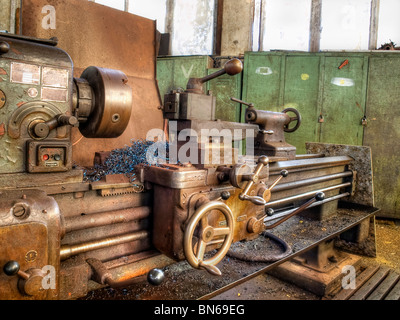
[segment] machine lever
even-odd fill
[[[90,258],[86,260],[86,261],[92,269],[92,279],[97,282],[104,285],[108,285],[112,288],[118,288],[125,287],[142,282],[146,279],[154,285],[159,285],[163,281],[165,277],[162,271],[158,269],[154,273],[154,269],[150,271],[148,275],[143,275],[135,277],[120,281],[121,280],[114,280],[111,273],[100,260],[94,258]]]
[[[282,223],[295,215],[296,215],[304,211],[309,208],[312,204],[318,201],[323,201],[325,198],[325,194],[322,192],[318,192],[315,196],[305,203],[299,207],[294,211],[290,214],[286,216],[280,220],[273,224],[265,227],[265,229],[272,229],[276,227]],[[265,216],[261,219],[263,219],[267,216]]]
[[[33,131],[35,135],[39,138],[45,138],[49,135],[50,131],[58,127],[66,125],[75,126],[79,125],[78,124],[78,120],[75,116],[61,115],[58,115],[51,119],[45,122],[40,122],[38,123],[33,127]]]
[[[202,86],[204,83],[216,78],[222,75],[227,74],[231,76],[233,76],[240,73],[243,69],[243,65],[240,59],[235,58],[228,61],[221,70],[206,76],[202,78],[190,78],[187,84],[187,91],[202,93]]]
[[[249,176],[249,180],[243,191],[239,196],[239,199],[243,201],[246,200],[251,202],[256,205],[264,205],[267,203],[266,202],[263,197],[257,196],[249,196],[248,194],[250,190],[254,183],[258,183],[259,175],[262,169],[268,164],[269,160],[267,156],[261,156],[258,160],[258,164],[254,172],[254,173]]]
[[[4,273],[8,276],[12,276],[17,275],[21,278],[25,280],[29,279],[30,275],[20,270],[20,264],[16,261],[11,260],[6,263],[3,268]]]
[[[8,276],[12,276],[16,275],[19,277],[18,284],[18,289],[21,294],[28,296],[36,296],[42,292],[43,292],[43,286],[42,282],[45,275],[45,273],[42,269],[34,268],[29,269],[25,272],[20,270],[20,264],[16,261],[11,260],[6,263],[3,268],[4,273]]]
[[[308,208],[317,201],[321,201],[325,199],[325,196],[323,192],[319,192],[311,199],[299,207],[294,211],[280,220],[275,223],[271,225],[265,226],[264,224],[264,220],[267,216],[271,216],[274,214],[274,210],[272,208],[268,208],[265,215],[258,219],[256,217],[252,217],[247,224],[247,231],[250,233],[258,233],[262,231],[272,229],[276,227],[293,216],[302,212]]]
[[[248,103],[239,99],[232,97],[231,96],[231,101],[233,101],[239,103],[243,105],[245,105],[251,108],[255,107],[254,106],[254,104],[252,103]]]

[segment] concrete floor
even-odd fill
[[[254,278],[243,284],[221,294],[211,300],[320,300],[323,298],[308,291],[286,282],[280,280],[268,274],[263,274]],[[373,258],[362,257],[362,265],[377,265],[389,267],[400,274],[400,221],[396,221],[381,219],[376,219],[376,235],[377,257]]]

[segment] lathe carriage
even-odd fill
[[[297,215],[317,221],[336,218],[339,201],[363,205],[369,189],[368,162],[353,155],[352,147],[309,144],[310,154],[296,155],[296,148],[285,141],[285,134],[295,132],[301,124],[301,115],[296,109],[286,108],[279,112],[258,110],[250,103],[232,98],[235,102],[246,106],[245,123],[221,121],[215,118],[215,97],[204,93],[202,84],[224,74],[234,75],[243,71],[240,59],[229,60],[221,70],[207,77],[190,79],[185,90],[175,90],[165,96],[163,110],[169,128],[160,128],[157,142],[152,132],[148,141],[137,141],[120,152],[99,150],[93,157],[93,168],[84,168],[72,161],[71,131],[78,127],[83,136],[95,140],[119,137],[126,128],[132,111],[132,89],[124,72],[90,66],[77,78],[73,78],[73,63],[66,52],[57,48],[55,41],[0,34],[0,41],[0,149],[0,240],[0,288],[0,299],[74,299],[85,296],[88,291],[106,286],[125,287],[147,279],[154,284],[161,284],[163,267],[185,260],[195,271],[225,277],[219,266],[228,256],[235,257],[232,244],[253,241],[260,237],[274,237],[267,233]],[[370,218],[374,212],[369,206],[364,215],[335,231],[337,235],[350,228],[352,243],[364,243],[370,236]],[[292,255],[292,251],[274,258],[265,254],[258,262],[278,262]],[[117,171],[120,162],[131,165],[131,172]],[[326,251],[331,262],[334,250],[331,243]],[[109,161],[113,154],[120,154],[119,158]],[[321,243],[308,244],[309,250]]]

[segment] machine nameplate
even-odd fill
[[[36,84],[36,85],[40,84],[40,66],[22,63],[18,63],[15,62],[11,63],[11,72],[10,79],[11,77],[11,82],[17,83],[28,84]]]

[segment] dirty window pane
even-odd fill
[[[311,14],[311,0],[265,0],[263,7],[263,22],[264,20],[262,50],[266,51],[274,49],[308,51],[309,45],[310,16]]]
[[[114,8],[120,10],[124,11],[125,7],[125,1],[123,0],[95,0],[94,2],[98,3],[99,4]]]
[[[400,46],[400,21],[399,17],[400,7],[400,0],[380,0],[379,19],[378,33],[377,46],[378,48],[382,45],[387,43],[394,42],[396,47]]]
[[[172,48],[171,46],[172,55],[203,55],[212,54],[213,49],[214,13],[214,0],[175,0],[173,21],[172,42]]]
[[[129,0],[129,12],[149,19],[157,21],[157,28],[161,33],[165,33],[166,6],[166,0],[145,0],[147,1],[139,0]]]
[[[356,1],[352,0],[322,0],[321,24],[322,28],[320,47],[321,50],[368,50],[371,2],[371,0],[360,0]]]

